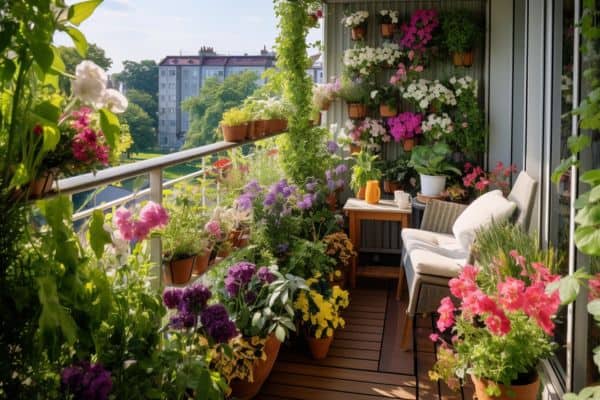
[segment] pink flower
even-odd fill
[[[415,56],[415,54],[414,50],[410,50],[408,53],[408,58],[410,61],[414,61],[413,60]]]
[[[390,129],[390,134],[394,139],[397,142],[401,140],[414,138],[417,135],[422,133],[421,123],[422,121],[422,115],[409,112],[404,112],[395,117],[388,118],[387,123]]]
[[[168,222],[169,218],[167,211],[160,205],[154,202],[150,201],[141,209],[140,214],[140,220],[147,224],[150,229],[157,227],[165,226]]]
[[[133,228],[133,240],[138,241],[144,240],[147,236],[152,228],[149,223],[139,220],[138,221],[134,221]]]
[[[526,262],[525,257],[521,256],[518,252],[519,251],[512,249],[514,250],[509,251],[509,255],[514,259],[517,264],[523,268],[525,268],[526,264]]]
[[[205,224],[205,230],[210,233],[213,237],[218,238],[220,238],[222,234],[221,228],[219,222],[215,220],[211,220]]]
[[[454,314],[455,308],[453,303],[450,297],[446,297],[441,300],[441,303],[437,311],[439,315],[437,323],[437,328],[441,333],[454,324]]]
[[[589,289],[588,296],[588,300],[591,301],[595,299],[600,298],[600,273],[597,273],[594,277],[588,280],[588,285]]]
[[[506,334],[510,332],[510,321],[503,312],[499,311],[491,314],[484,320],[486,325],[492,334],[500,336],[504,336]]]
[[[525,300],[523,295],[525,288],[525,283],[521,280],[509,277],[505,281],[498,284],[498,289],[499,299],[502,306],[506,309],[510,311],[516,311],[522,308]]]
[[[127,208],[121,207],[116,210],[114,215],[113,220],[120,234],[123,239],[128,241],[133,240],[134,236],[134,224],[131,213]]]
[[[490,181],[486,179],[482,179],[476,183],[475,186],[475,187],[478,191],[482,192],[489,186],[490,182]]]
[[[437,342],[439,340],[440,336],[438,334],[434,333],[433,333],[429,335],[429,339],[433,342]]]
[[[545,284],[559,280],[560,276],[552,274],[542,263],[536,262],[532,262],[530,266],[534,269],[535,273],[532,278],[534,282],[544,282]]]
[[[538,324],[548,335],[552,335],[555,326],[552,320],[560,305],[560,297],[557,290],[548,296],[545,291],[545,285],[541,282],[537,282],[525,289],[524,296],[524,312],[531,317],[535,319]]]

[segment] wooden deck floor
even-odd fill
[[[282,349],[272,373],[257,399],[268,400],[292,399],[299,400],[365,400],[388,399],[415,399],[415,381],[412,350],[400,350],[400,338],[405,319],[406,299],[396,302],[393,290],[386,288],[361,288],[351,291],[351,304],[344,314],[347,323],[345,329],[338,330],[327,358],[319,361],[311,360],[308,349],[298,346]],[[437,386],[428,379],[427,374],[434,361],[433,345],[428,338],[431,328],[431,319],[425,318],[418,322],[418,343],[420,398],[424,400],[437,399]],[[450,392],[447,388],[443,388],[443,399],[460,399],[460,395]],[[470,390],[465,390],[465,399],[471,399],[472,395]]]

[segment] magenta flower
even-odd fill
[[[161,227],[165,226],[168,222],[169,218],[167,211],[160,205],[154,202],[150,201],[141,209],[140,214],[140,220],[146,223],[150,228]]]
[[[231,339],[237,335],[237,329],[234,323],[230,320],[226,308],[221,304],[216,304],[208,307],[202,311],[201,320],[202,325],[208,334],[218,343],[226,343]]]
[[[410,112],[405,112],[395,116],[397,117],[388,118],[387,123],[390,129],[390,133],[396,142],[401,140],[412,139],[417,135],[422,133],[421,125],[422,119],[422,115]]]
[[[65,368],[61,374],[61,388],[68,396],[76,399],[95,400],[106,400],[112,388],[112,384],[111,373],[105,369],[102,365],[98,363],[92,364],[86,361],[77,363]]]
[[[429,10],[418,10],[414,11],[408,24],[403,24],[401,28],[402,32],[402,36],[400,43],[404,48],[415,51],[423,51],[433,37],[433,33],[439,25],[438,15],[436,10],[431,9]],[[413,53],[412,57],[414,57],[414,52]]]
[[[211,235],[215,238],[219,239],[222,235],[222,232],[221,227],[219,222],[215,220],[208,221],[205,225],[204,229]]]

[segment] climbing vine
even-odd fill
[[[311,176],[318,176],[322,174],[324,153],[322,149],[323,140],[327,131],[312,127],[312,80],[305,71],[311,67],[311,61],[307,52],[309,45],[306,40],[309,29],[315,22],[309,14],[309,9],[320,4],[319,0],[274,0],[275,12],[278,18],[279,35],[276,41],[277,63],[284,87],[284,95],[286,99],[292,106],[293,110],[288,119],[289,132],[281,141],[282,160],[285,171],[295,182],[301,183]]]

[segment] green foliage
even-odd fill
[[[207,220],[200,207],[191,202],[185,198],[176,198],[167,205],[169,216],[169,220],[168,224],[161,232],[163,247],[163,251],[167,260],[178,260],[201,254],[208,246],[208,241],[204,234],[204,224]]]
[[[396,86],[386,85],[375,91],[371,92],[370,97],[371,102],[375,105],[385,105],[392,108],[396,108],[398,106],[400,97],[399,92]]]
[[[357,192],[366,185],[367,181],[372,180],[379,180],[381,177],[381,172],[377,167],[377,163],[378,155],[371,155],[368,151],[362,150],[356,154],[354,166],[352,168],[352,174],[350,186],[355,192]]]
[[[236,126],[246,124],[252,118],[249,112],[243,109],[237,108],[232,108],[224,112],[222,117],[221,124],[227,126]]]
[[[127,124],[132,138],[133,143],[130,150],[134,152],[144,152],[156,147],[157,141],[157,136],[155,126],[155,122],[142,107],[135,103],[130,102],[127,109],[121,116],[121,121]]]
[[[437,176],[452,172],[460,175],[461,171],[449,163],[447,159],[451,153],[451,151],[448,145],[442,142],[438,142],[430,146],[417,146],[412,150],[410,165],[420,174]]]
[[[348,103],[359,103],[364,104],[370,101],[370,87],[366,83],[362,82],[356,82],[349,79],[344,79],[342,82],[340,91],[339,92],[339,97],[346,101]]]
[[[455,151],[459,151],[465,154],[468,159],[479,162],[481,155],[485,150],[485,144],[487,133],[485,126],[485,115],[479,103],[476,93],[470,90],[463,90],[461,94],[456,96],[457,103],[450,113],[454,126],[454,130],[452,134],[447,136],[449,143]],[[478,83],[474,82],[471,84],[475,85]]]
[[[221,82],[216,77],[207,79],[204,84],[198,96],[189,98],[182,103],[182,108],[190,114],[190,127],[187,133],[184,147],[188,148],[210,143],[218,140],[217,129],[225,111],[231,108],[240,106],[245,99],[254,93],[257,89],[257,81],[258,77],[256,73],[252,71],[248,71],[241,73],[228,76]]]
[[[122,72],[112,75],[118,81],[124,83],[127,90],[134,89],[147,93],[157,99],[158,89],[158,66],[154,60],[142,60],[138,62],[127,60],[123,62],[124,68]]]
[[[464,10],[457,10],[449,12],[442,16],[441,23],[445,45],[450,52],[464,52],[469,51],[473,48],[476,38],[477,40],[478,28],[473,20],[473,16],[468,12]]]
[[[288,134],[281,138],[282,156],[283,165],[287,174],[294,182],[302,184],[310,177],[321,176],[323,171],[321,167],[324,154],[322,150],[322,144],[327,132],[321,129],[315,129],[311,128],[312,102],[312,81],[306,72],[311,67],[311,61],[308,56],[306,39],[309,29],[313,26],[314,22],[309,14],[309,9],[321,5],[318,0],[301,0],[297,1],[275,0],[275,12],[278,19],[279,34],[276,41],[277,63],[281,76],[281,80],[284,84],[284,97],[292,106],[293,111],[288,119]]]
[[[284,272],[302,277],[307,279],[320,273],[326,275],[332,272],[336,264],[336,260],[326,254],[327,248],[326,244],[321,241],[315,241],[303,239],[296,239],[292,244],[289,257],[281,267]]]

